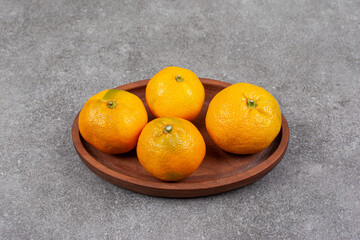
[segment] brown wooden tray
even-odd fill
[[[289,128],[286,120],[282,115],[282,128],[279,134],[270,146],[266,149],[258,153],[249,155],[236,155],[225,152],[216,146],[207,133],[205,126],[205,117],[208,105],[213,96],[221,90],[231,84],[215,80],[201,78],[206,94],[204,106],[198,118],[193,121],[205,139],[207,151],[205,158],[196,172],[186,179],[173,183],[160,181],[145,171],[138,161],[135,149],[128,153],[116,155],[111,155],[103,153],[94,148],[81,137],[78,126],[78,114],[73,122],[72,134],[73,142],[79,156],[89,169],[104,179],[123,188],[144,194],[163,197],[182,198],[197,197],[215,194],[232,190],[257,181],[268,173],[278,164],[285,154],[289,139]],[[143,101],[146,107],[145,94],[145,90],[148,80],[130,83],[116,88],[124,90],[134,93]],[[149,120],[155,119],[148,110]]]

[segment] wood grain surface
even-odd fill
[[[139,162],[137,158],[135,149],[125,154],[114,155],[106,154],[94,148],[81,137],[78,126],[78,115],[74,121],[72,131],[73,143],[78,154],[87,167],[99,176],[106,180],[123,188],[149,195],[162,197],[181,198],[197,197],[215,194],[232,190],[257,181],[268,173],[278,164],[285,154],[289,139],[289,129],[285,118],[282,115],[282,128],[279,134],[268,148],[258,153],[249,155],[237,155],[225,152],[216,146],[207,133],[205,126],[205,116],[209,103],[215,94],[231,84],[211,79],[200,78],[205,88],[205,92],[206,96],[203,108],[198,118],[193,121],[203,136],[206,143],[207,152],[204,160],[196,172],[186,179],[173,183],[160,181],[146,172]],[[146,107],[145,94],[145,90],[148,80],[142,80],[117,87],[117,88],[134,93],[143,101]],[[149,122],[154,118],[148,110]]]

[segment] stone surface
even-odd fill
[[[0,239],[360,239],[360,127],[360,4],[357,0],[343,1],[287,1],[105,1],[24,1],[0,0],[0,150]],[[277,167],[263,179],[253,184],[228,193],[196,199],[168,199],[146,196],[122,189],[104,181],[88,170],[78,157],[72,145],[71,126],[75,116],[88,98],[99,91],[126,83],[148,78],[164,67],[174,65],[191,69],[199,76],[230,82],[248,82],[264,87],[278,99],[283,113],[289,122],[291,137],[287,154]]]

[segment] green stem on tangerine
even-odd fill
[[[170,133],[172,131],[173,127],[170,125],[168,125],[164,127],[164,133]]]
[[[247,99],[247,104],[250,110],[251,109],[255,109],[257,105],[255,101],[253,100]]]
[[[177,82],[181,82],[185,80],[179,75],[178,74],[175,78]]]
[[[117,104],[117,102],[115,101],[110,101],[107,103],[107,107],[111,109],[112,109],[116,108]]]

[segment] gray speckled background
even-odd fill
[[[360,2],[355,0],[343,1],[287,1],[106,1],[24,1],[0,0],[0,207],[0,239],[329,239],[360,239],[360,126]],[[146,196],[119,188],[97,177],[79,159],[72,144],[71,127],[75,116],[88,98],[99,91],[126,83],[148,78],[167,65],[175,65],[191,69],[199,76],[230,82],[248,82],[264,87],[278,99],[283,113],[289,123],[291,137],[287,154],[277,167],[263,179],[253,184],[228,193],[198,199],[168,199]]]

